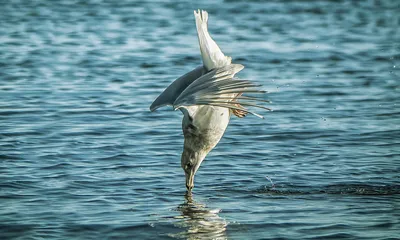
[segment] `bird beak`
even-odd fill
[[[191,192],[192,188],[193,190],[194,184],[194,177],[195,173],[193,171],[189,171],[187,174],[185,171],[186,183],[186,187],[188,192]]]

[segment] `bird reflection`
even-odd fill
[[[175,217],[179,220],[175,225],[181,228],[187,229],[183,232],[175,234],[172,236],[177,238],[196,239],[227,239],[226,232],[227,222],[222,218],[218,216],[220,209],[209,209],[203,204],[194,201],[192,194],[186,194],[184,203],[178,206],[178,210],[181,211],[181,216]]]

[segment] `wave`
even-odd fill
[[[285,185],[278,185],[273,187],[269,187],[263,186],[256,190],[257,193],[267,193],[273,195],[306,195],[313,194],[311,195],[320,194],[345,195],[396,195],[400,194],[400,185],[395,184],[381,185],[350,183],[344,183],[342,184],[336,184],[314,187],[316,186],[307,186]]]

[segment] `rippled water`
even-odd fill
[[[0,239],[133,239],[175,238],[284,239],[392,239],[400,236],[400,77],[400,6],[398,1],[216,1],[212,3],[195,3],[187,1],[2,1],[0,15]],[[203,7],[210,12],[210,31],[224,52],[246,67],[239,76],[262,84],[269,93],[271,112],[258,112],[266,116],[265,121],[251,116],[242,119],[232,118],[229,128],[219,144],[208,156],[196,176],[196,185],[193,197],[185,196],[184,174],[180,167],[180,157],[183,141],[181,130],[181,112],[163,108],[151,114],[149,105],[169,83],[201,63],[192,10]]]

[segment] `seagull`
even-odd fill
[[[203,65],[199,66],[175,80],[162,92],[150,106],[150,111],[153,111],[160,107],[170,105],[175,110],[179,109],[183,114],[182,128],[184,137],[184,144],[181,159],[181,165],[185,174],[187,190],[190,194],[194,186],[194,177],[202,162],[208,153],[217,145],[224,133],[229,123],[230,116],[234,115],[240,118],[245,116],[249,113],[262,118],[262,116],[245,108],[246,106],[262,108],[270,111],[270,109],[257,104],[260,102],[269,102],[263,99],[258,95],[266,92],[258,88],[262,85],[257,85],[248,80],[240,79],[234,76],[245,67],[240,64],[233,64],[231,57],[225,56],[216,43],[211,37],[208,31],[208,13],[203,10],[194,11],[198,38]],[[247,92],[257,96],[244,96]]]

